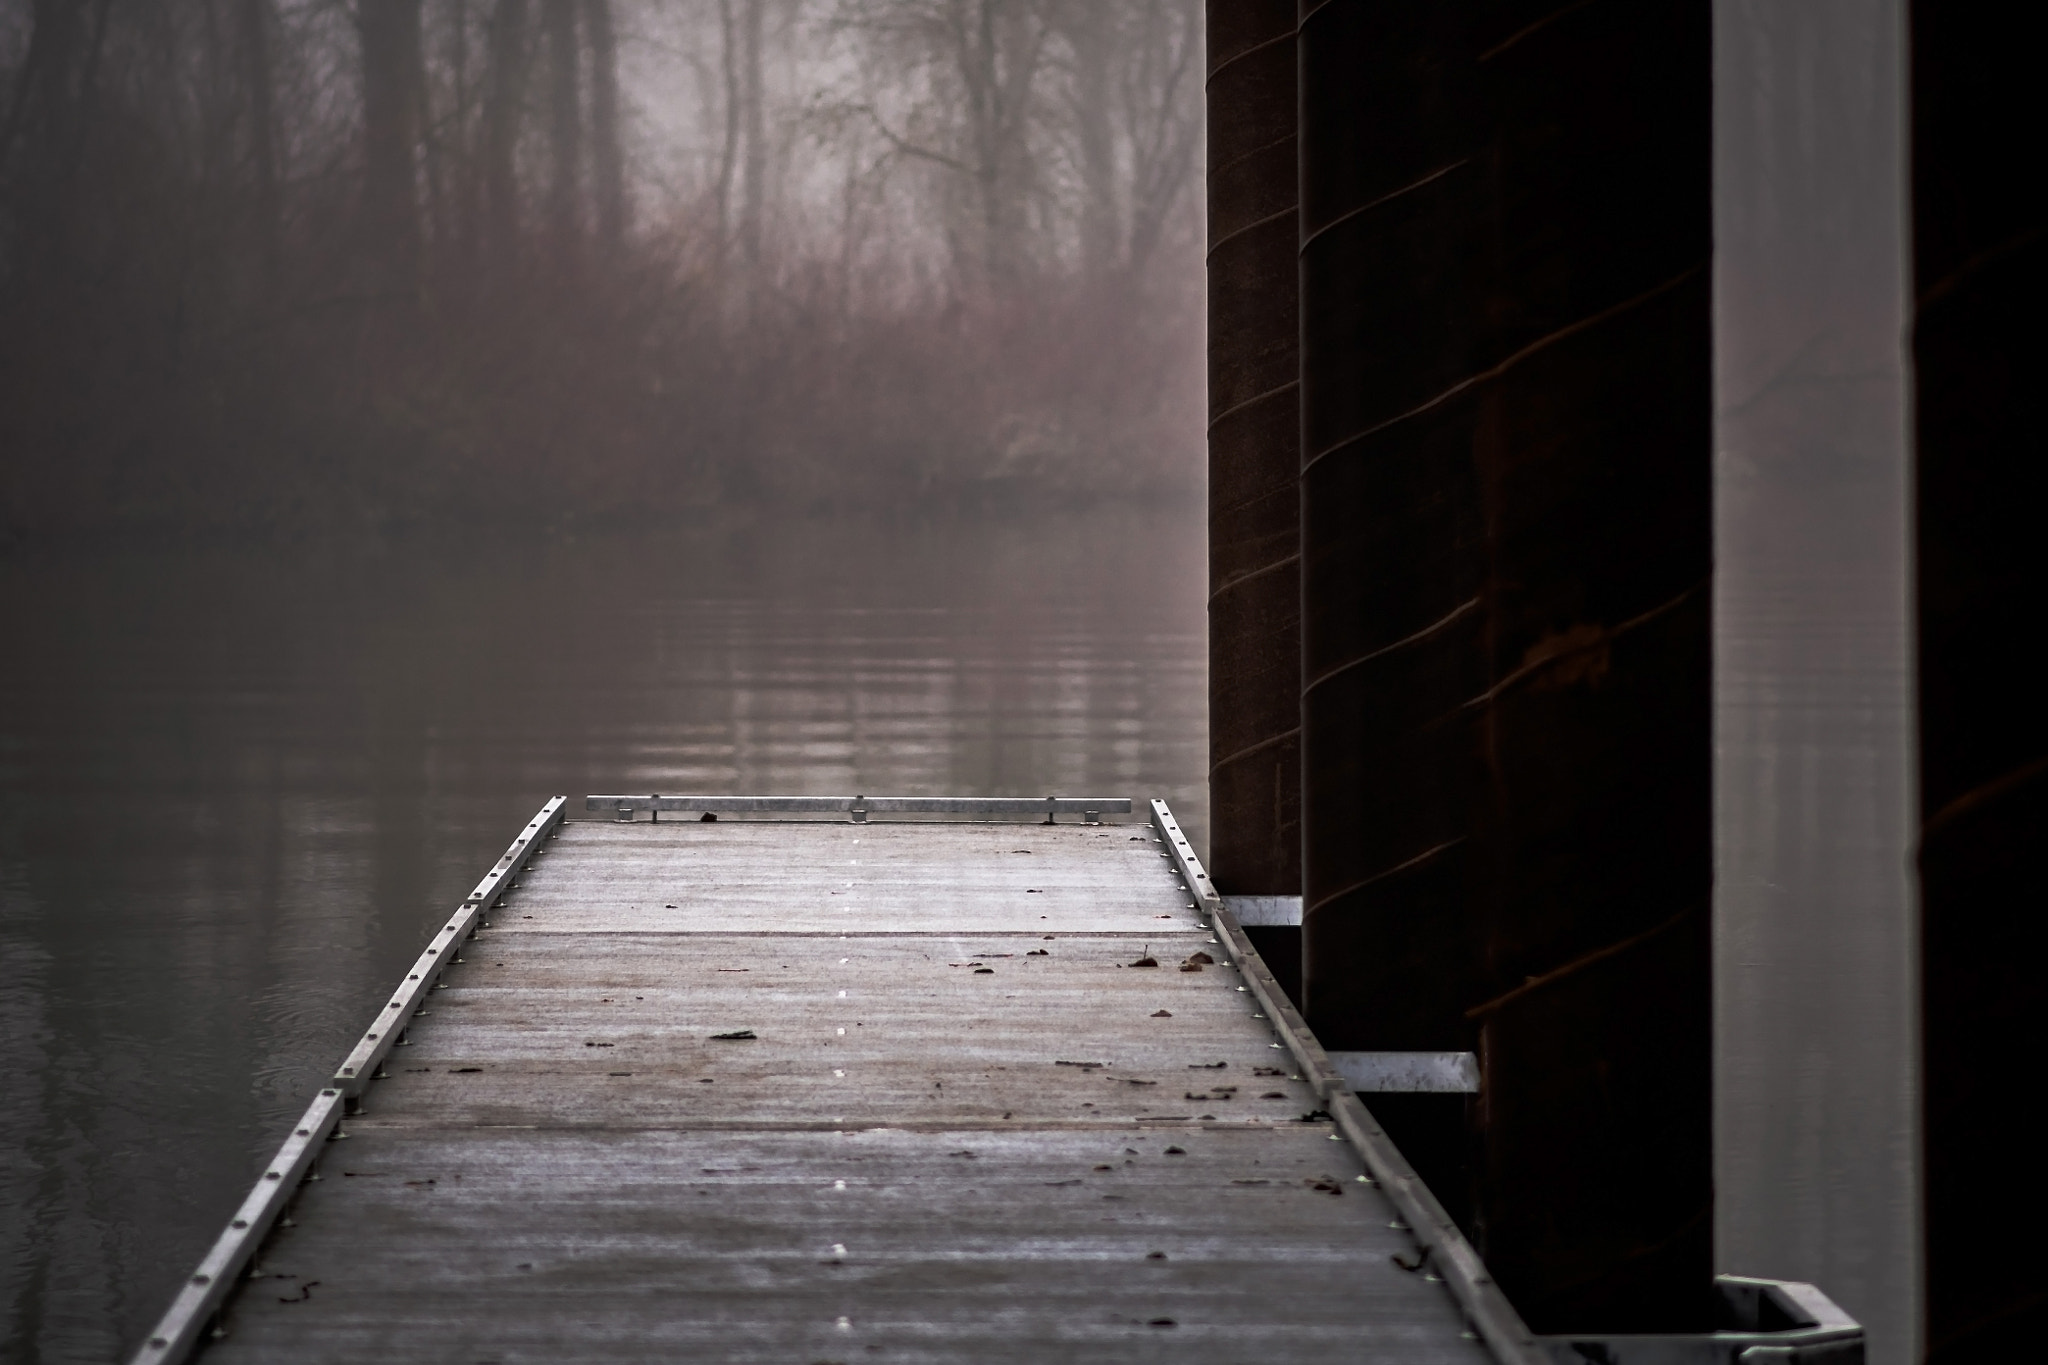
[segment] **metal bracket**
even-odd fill
[[[1701,1334],[1589,1336],[1545,1336],[1537,1338],[1553,1365],[1862,1365],[1865,1358],[1864,1329],[1813,1284],[1723,1275],[1714,1282],[1725,1329]]]
[[[1302,898],[1298,896],[1251,896],[1226,894],[1222,898],[1224,904],[1233,914],[1241,925],[1248,927],[1298,927],[1303,923]]]
[[[1334,1051],[1328,1053],[1329,1060],[1356,1094],[1424,1093],[1437,1094],[1477,1094],[1480,1090],[1480,1070],[1473,1052]]]

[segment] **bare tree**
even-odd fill
[[[1100,281],[1123,268],[1122,188],[1118,178],[1117,137],[1118,110],[1112,67],[1119,54],[1120,16],[1114,7],[1082,3],[1063,6],[1060,28],[1071,49],[1069,98],[1081,193],[1079,237],[1083,271],[1092,279]]]
[[[576,13],[576,0],[542,0],[541,18],[548,51],[550,178],[548,197],[548,220],[552,249],[564,258],[572,257],[580,229],[581,186],[583,146]]]
[[[452,95],[452,107],[449,119],[455,153],[454,188],[454,264],[458,272],[467,276],[473,268],[481,230],[481,187],[480,158],[476,155],[474,115],[475,105],[470,66],[470,21],[469,0],[453,0],[447,47],[447,58]]]
[[[367,250],[378,290],[395,299],[409,299],[417,289],[421,238],[417,192],[418,93],[417,74],[421,58],[421,0],[360,0],[357,20],[360,37],[365,164],[363,222]]]
[[[617,45],[613,22],[611,0],[584,0],[584,22],[590,41],[592,64],[591,95],[591,123],[593,194],[597,237],[607,256],[617,251],[623,239],[626,221],[626,198],[621,127]]]
[[[498,273],[508,275],[518,259],[520,236],[520,197],[516,160],[524,109],[529,53],[527,0],[497,0],[488,27],[488,85],[484,114],[483,144],[484,178],[488,252]]]
[[[1203,19],[1201,0],[1125,0],[1113,6],[1070,0],[1060,10],[1060,30],[1067,43],[1066,128],[1055,132],[1070,146],[1079,188],[1079,238],[1084,272],[1094,280],[1119,275],[1134,281],[1144,274],[1168,219],[1183,202],[1195,175],[1202,125],[1199,54]]]
[[[411,85],[419,143],[418,153],[419,171],[425,187],[425,233],[435,244],[446,246],[454,237],[446,188],[447,156],[446,140],[434,107],[434,90],[430,81],[423,32],[411,76]]]
[[[867,105],[878,130],[899,153],[952,173],[949,232],[959,273],[978,284],[1001,289],[1020,282],[1026,258],[1029,203],[1038,176],[1032,137],[1052,30],[1050,0],[842,0],[838,23],[864,37],[877,58],[877,72],[908,68],[924,80],[923,96],[911,103],[905,127],[893,127],[878,100]]]
[[[111,0],[34,0],[30,40],[4,125],[0,125],[0,167],[6,166],[18,138],[24,145],[24,172],[32,192],[25,196],[24,224],[37,251],[60,255],[67,251],[76,171],[83,157],[99,90],[99,72],[109,26]]]
[[[739,47],[739,71],[740,127],[744,150],[744,168],[741,184],[742,195],[737,232],[744,257],[750,265],[757,265],[760,259],[762,222],[768,154],[765,138],[765,90],[762,42],[765,0],[740,0]]]
[[[1201,74],[1203,16],[1201,0],[1146,0],[1127,11],[1119,91],[1130,158],[1125,266],[1131,273],[1142,273],[1156,251],[1170,218],[1185,200],[1195,177],[1203,134]]]
[[[1088,486],[1170,444],[1157,397],[1201,374],[1189,348],[1201,235],[1186,192],[1197,169],[1198,0],[0,0],[0,248],[0,540],[21,503],[16,468],[41,470],[43,502],[154,508],[159,486],[271,507],[301,505],[285,471],[359,492],[364,506],[412,516],[470,481],[540,489],[560,450],[587,451],[623,508],[641,491],[684,487],[666,474],[684,444],[737,496],[868,497],[1031,476]],[[199,473],[130,475],[172,448]],[[348,303],[369,294],[372,326]]]
[[[269,0],[239,0],[237,15],[247,103],[248,137],[252,175],[255,223],[262,273],[267,281],[275,276],[278,264],[282,210],[276,149],[275,94],[270,31],[273,19]]]
[[[722,86],[723,138],[715,191],[716,222],[717,230],[716,259],[722,276],[724,256],[731,232],[731,193],[735,179],[742,128],[742,106],[744,99],[741,77],[734,0],[718,0]]]

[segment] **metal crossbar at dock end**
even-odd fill
[[[585,797],[585,811],[610,813],[616,820],[631,820],[643,810],[658,820],[662,812],[708,815],[844,815],[854,822],[863,822],[870,816],[936,816],[974,819],[1015,820],[1039,817],[1051,824],[1057,816],[1079,816],[1084,823],[1098,823],[1102,816],[1130,814],[1133,808],[1130,798],[1074,797],[970,797],[754,796],[603,794]]]

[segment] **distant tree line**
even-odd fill
[[[596,520],[744,503],[811,505],[1159,493],[1200,478],[1201,4],[1180,0],[0,0],[0,537],[110,528]]]

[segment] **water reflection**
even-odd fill
[[[730,792],[1165,795],[1198,837],[1205,826],[1204,551],[1197,512],[1094,514],[1004,525],[727,527],[569,542],[77,555],[0,567],[0,1047],[10,1102],[0,1108],[0,1359],[105,1361],[133,1343],[392,978],[546,795],[615,789]]]

